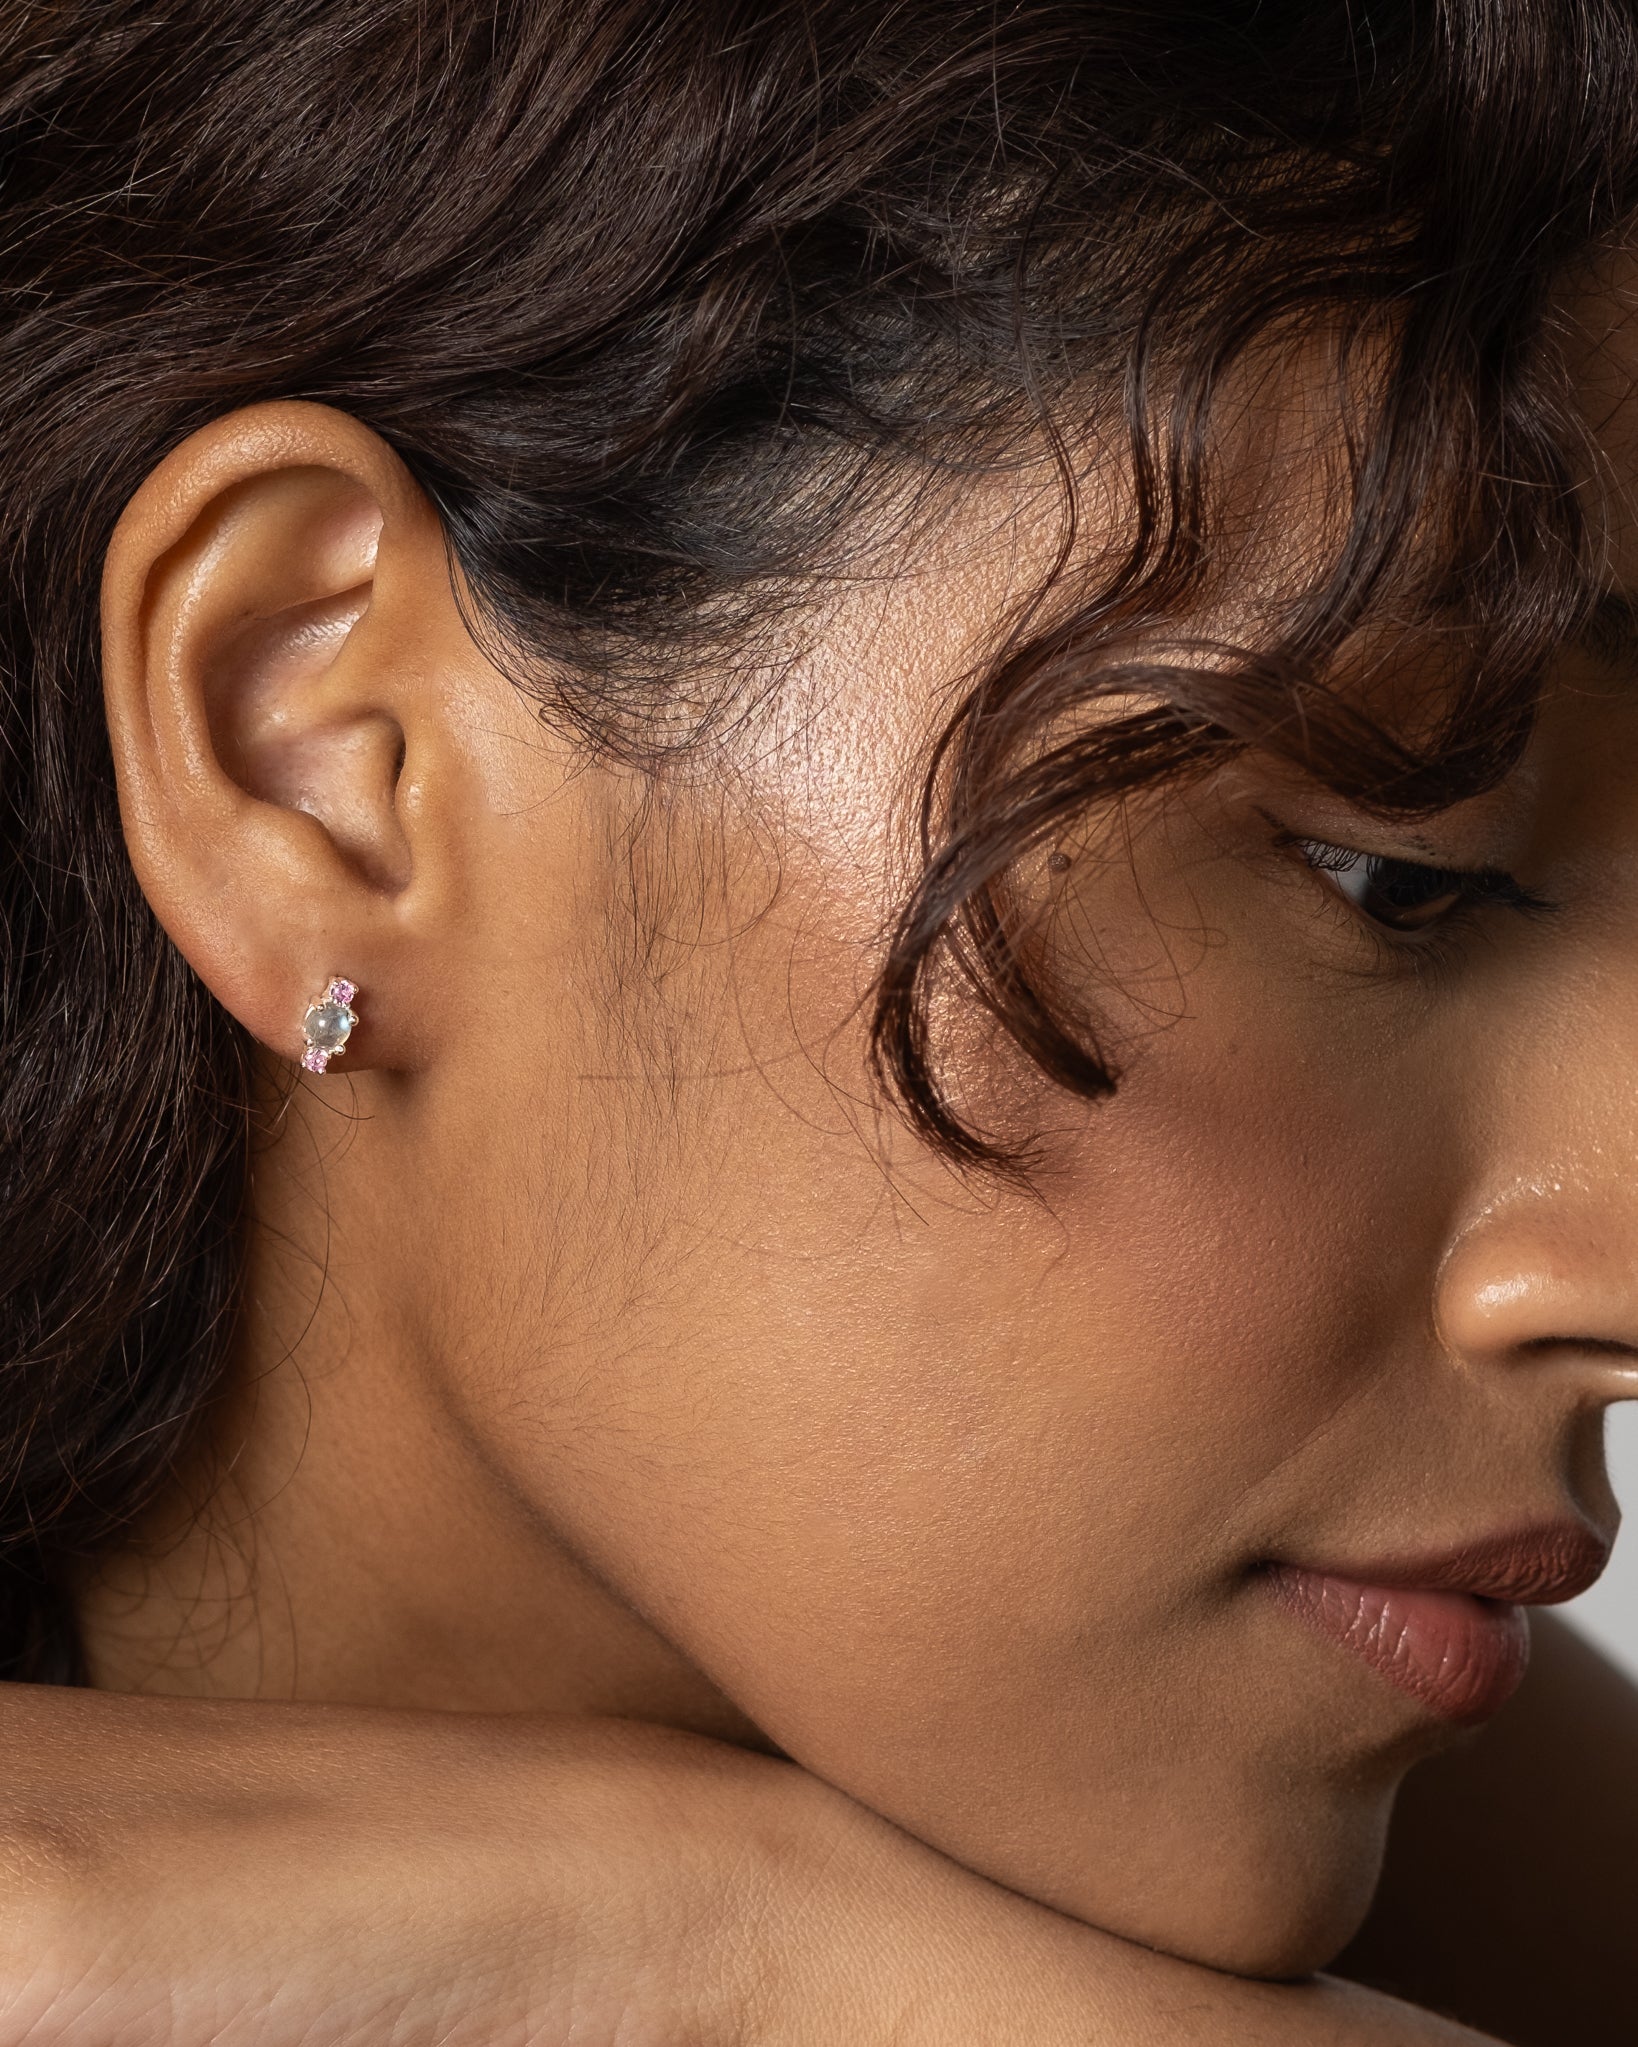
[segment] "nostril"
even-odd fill
[[[1507,1199],[1489,1202],[1477,1220],[1458,1235],[1441,1261],[1435,1281],[1434,1318],[1439,1339],[1449,1351],[1474,1363],[1547,1362],[1623,1378],[1638,1367],[1638,1276],[1631,1256],[1638,1211],[1616,1203],[1607,1190],[1576,1184],[1567,1173],[1514,1191]],[[1612,1385],[1608,1398],[1628,1397],[1624,1386]]]
[[[1638,1343],[1611,1337],[1566,1334],[1527,1337],[1515,1346],[1522,1353],[1536,1353],[1565,1348],[1638,1362]]]

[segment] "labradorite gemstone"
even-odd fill
[[[332,1055],[344,1046],[353,1026],[353,1018],[346,1007],[328,1000],[311,1007],[305,1022],[305,1035],[309,1045]]]

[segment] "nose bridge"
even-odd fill
[[[1442,1334],[1448,1345],[1475,1358],[1548,1350],[1573,1357],[1606,1398],[1638,1397],[1638,934],[1594,950],[1577,977],[1542,982],[1506,1021],[1490,1020],[1507,1047],[1474,1109],[1477,1177],[1439,1273],[1436,1306]]]
[[[1579,934],[1580,943],[1555,947],[1543,956],[1528,988],[1517,988],[1508,1006],[1514,1015],[1501,1020],[1517,1082],[1522,1139],[1549,1154],[1559,1151],[1594,1162],[1604,1152],[1612,1166],[1638,1163],[1638,916],[1632,911]],[[1533,1129],[1531,1110],[1540,1112]]]

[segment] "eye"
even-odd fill
[[[1312,840],[1297,840],[1298,849],[1311,867],[1326,875],[1337,891],[1375,922],[1395,931],[1412,932],[1430,927],[1472,901],[1491,892],[1483,885],[1498,877],[1416,863]]]
[[[1372,922],[1385,929],[1410,934],[1429,929],[1480,903],[1497,903],[1521,910],[1546,910],[1555,906],[1522,887],[1509,873],[1496,869],[1458,869],[1415,862],[1292,835],[1288,838],[1311,868],[1325,875],[1330,884]]]
[[[1447,934],[1454,936],[1475,911],[1493,905],[1531,915],[1556,912],[1562,905],[1523,886],[1513,875],[1497,867],[1465,868],[1409,859],[1309,837],[1289,827],[1270,811],[1257,806],[1278,848],[1295,855],[1375,931],[1415,940],[1426,934],[1425,942],[1410,949],[1427,960]]]

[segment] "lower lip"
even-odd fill
[[[1527,1619],[1521,1607],[1464,1593],[1378,1586],[1281,1565],[1271,1572],[1272,1589],[1288,1610],[1444,1719],[1464,1726],[1488,1719],[1514,1694],[1526,1671],[1530,1642]]]

